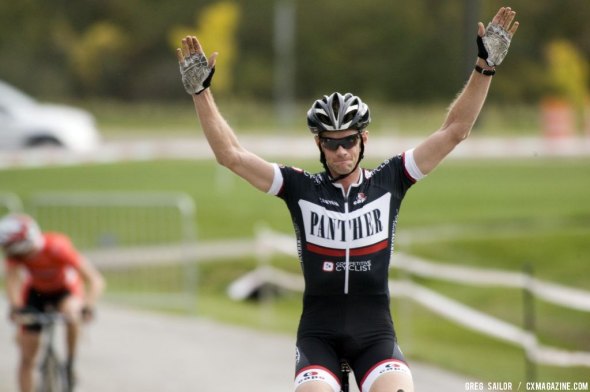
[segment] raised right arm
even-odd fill
[[[255,154],[247,150],[241,146],[234,132],[222,116],[219,111],[214,101],[211,91],[208,89],[197,95],[193,95],[193,102],[203,130],[209,144],[213,151],[218,163],[226,167],[247,181],[261,191],[266,192],[270,189],[274,178],[274,169],[271,163],[266,161]]]
[[[197,83],[196,94],[191,90],[191,86],[187,86],[186,80],[191,80],[183,75],[183,81],[187,90],[192,96],[195,109],[205,136],[216,158],[217,162],[226,167],[247,181],[261,191],[266,192],[270,189],[274,178],[274,170],[273,165],[241,146],[234,132],[218,110],[211,91],[208,87],[212,74],[208,72],[208,81],[205,87],[202,80]],[[193,59],[193,64],[200,55],[204,57],[202,49],[196,37],[188,35],[182,42],[182,49],[177,49],[177,57],[182,70],[184,64]],[[217,53],[214,53],[204,66],[206,71],[214,69]],[[195,71],[196,78],[201,77]]]

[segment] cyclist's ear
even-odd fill
[[[365,143],[366,144],[368,140],[368,137],[369,131],[366,129],[361,132],[361,136],[364,144]]]

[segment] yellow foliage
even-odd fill
[[[589,69],[587,61],[583,57],[579,50],[569,42],[565,40],[559,40],[549,43],[547,50],[547,55],[549,63],[549,80],[556,93],[569,100],[573,104],[577,106],[583,104],[588,94],[588,73]]]
[[[215,90],[221,93],[225,93],[230,91],[233,83],[231,72],[236,59],[237,50],[236,39],[236,33],[239,21],[240,12],[239,7],[234,1],[222,1],[213,4],[207,7],[201,12],[196,15],[196,27],[174,27],[169,35],[171,47],[175,49],[180,46],[180,42],[186,35],[196,35],[200,42],[208,59],[213,52],[219,52],[214,80]]]
[[[80,78],[82,82],[89,86],[94,86],[100,79],[101,74],[109,62],[109,58],[113,59],[125,51],[127,41],[123,31],[114,24],[107,22],[99,22],[94,24],[80,37],[70,44],[70,48],[69,55],[75,71]]]

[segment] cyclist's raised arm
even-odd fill
[[[512,37],[519,26],[519,22],[514,22],[515,12],[509,7],[501,7],[486,29],[480,21],[478,33],[478,57],[476,61],[475,68],[463,90],[452,104],[449,110],[446,120],[440,129],[429,137],[415,149],[413,155],[417,166],[424,175],[430,172],[463,140],[467,138],[481,110],[487,96],[495,70],[495,66],[500,64],[506,55]]]
[[[243,178],[259,190],[266,192],[270,189],[274,178],[274,169],[271,164],[253,153],[243,148],[240,144],[234,132],[220,114],[214,102],[213,97],[209,89],[200,94],[193,96],[194,105],[199,118],[204,133],[213,151],[218,162]]]
[[[186,91],[192,96],[194,104],[201,126],[209,144],[213,151],[218,162],[243,178],[259,190],[266,192],[270,189],[274,178],[274,169],[271,163],[266,161],[242,147],[233,131],[218,110],[209,87],[215,70],[215,60],[218,53],[214,53],[208,61],[196,37],[187,35],[182,41],[182,48],[177,49],[177,58],[179,62],[183,83]]]

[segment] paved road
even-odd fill
[[[224,325],[204,319],[168,316],[102,304],[97,322],[86,329],[82,338],[79,362],[80,392],[182,392],[186,391],[219,392],[246,391],[267,392],[292,391],[293,337],[256,331]],[[418,391],[456,392],[464,390],[465,378],[423,364],[413,363],[412,367]],[[13,343],[14,327],[0,323],[0,392],[16,392],[14,371],[16,348]],[[0,302],[0,314],[6,314],[6,303],[3,298]]]

